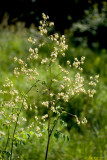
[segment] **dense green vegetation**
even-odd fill
[[[86,58],[84,66],[84,75],[87,82],[89,75],[100,75],[99,82],[97,86],[97,92],[93,99],[90,99],[81,95],[78,97],[76,97],[66,104],[66,110],[71,113],[76,114],[80,117],[85,116],[89,122],[85,125],[78,126],[75,121],[71,116],[67,115],[63,115],[63,120],[66,122],[64,128],[59,120],[58,127],[58,131],[62,132],[58,135],[52,137],[49,150],[49,160],[83,160],[88,160],[94,159],[91,157],[96,157],[96,159],[102,159],[106,160],[107,158],[107,105],[107,49],[100,49],[96,47],[92,49],[89,48],[88,45],[83,45],[84,42],[77,46],[72,42],[68,34],[66,33],[67,40],[69,45],[69,47],[66,54],[66,58],[59,59],[58,63],[66,67],[67,67],[65,62],[69,59],[73,61],[75,57],[79,58],[84,55]],[[8,76],[13,81],[16,88],[23,92],[27,90],[31,83],[26,83],[25,84],[26,80],[23,76],[18,79],[13,75],[13,70],[16,65],[13,59],[16,56],[22,58],[26,57],[29,53],[28,51],[30,46],[27,40],[29,36],[39,38],[37,29],[32,27],[28,29],[24,28],[20,23],[19,27],[15,26],[11,26],[4,29],[0,32],[0,88],[1,90],[5,80]],[[20,135],[20,139],[17,139],[17,143],[15,143],[14,152],[14,159],[26,160],[33,159],[43,160],[44,158],[45,151],[47,139],[46,138],[46,133],[44,133],[42,137],[38,138],[34,133],[35,131],[34,129],[28,134],[22,132],[22,138]],[[24,112],[24,116],[28,119],[28,124],[32,119],[35,111],[30,109]],[[44,46],[46,47],[42,47],[39,53],[42,57],[49,54],[49,46]],[[6,140],[0,132],[0,148],[4,146],[5,147]],[[47,79],[47,75],[43,71],[43,69],[39,69],[39,64],[38,69],[41,74],[42,72],[42,79]],[[47,112],[39,105],[40,110],[36,111],[40,114]],[[1,125],[0,126],[0,131],[7,131],[7,128]],[[36,96],[32,93],[30,96],[30,102]],[[53,72],[57,75],[58,69],[56,68]],[[43,98],[42,96],[36,101],[40,102]],[[54,45],[50,44],[50,49]],[[0,114],[0,123],[2,120]],[[22,126],[27,124],[23,122]],[[0,97],[0,101],[2,101],[2,97]],[[64,138],[63,134],[67,135]],[[73,74],[71,68],[71,75]],[[33,67],[33,61],[32,64]]]

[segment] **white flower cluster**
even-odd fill
[[[45,121],[45,120],[48,116],[48,114],[46,114],[40,118],[44,121]]]
[[[15,98],[15,102],[18,103],[22,103],[23,101],[23,100],[18,94]]]
[[[42,35],[47,34],[47,27],[50,26],[48,27],[54,26],[54,23],[53,22],[49,22],[48,24],[47,20],[49,19],[49,16],[48,16],[43,13],[42,16],[43,20],[40,21],[40,25],[39,28],[41,36],[44,36]]]
[[[51,62],[55,63],[54,62],[56,61],[58,54],[58,48],[56,47],[54,47],[54,51],[51,52]]]
[[[59,45],[61,48],[61,52],[62,52],[64,52],[67,48],[68,50],[68,45],[66,45],[65,36],[63,34],[60,38]],[[63,56],[65,55],[62,53],[62,57]]]
[[[5,132],[1,131],[0,130],[0,135],[1,135],[5,136]]]
[[[70,83],[71,81],[71,79],[69,77],[65,76],[63,78],[64,81]]]
[[[32,42],[30,43],[34,44],[38,41],[37,40],[36,38],[32,39],[32,37],[29,37],[28,40],[28,42]]]
[[[85,57],[82,56],[80,61],[76,58],[74,59],[73,66],[80,71],[83,71],[83,68],[79,66],[84,64]]]
[[[34,127],[35,125],[33,121],[27,128],[30,129]]]
[[[80,123],[85,124],[87,123],[87,119],[84,117],[81,122],[76,115],[74,115],[76,119],[77,124],[80,125]]]
[[[8,78],[4,81],[8,83],[4,84],[3,83],[3,87],[13,87],[13,82],[8,79],[10,78]]]
[[[41,137],[42,135],[42,133],[40,133],[36,135],[38,136],[36,137]]]
[[[60,65],[58,65],[59,69],[61,69],[61,73],[62,72],[66,74],[70,74],[68,73],[70,72],[65,69]]]
[[[14,86],[12,81],[8,78],[4,81],[7,83],[3,84],[3,88],[4,87],[1,91],[0,89],[0,94],[8,94],[12,96],[14,96],[18,95],[19,91],[18,93],[18,90],[14,89]],[[7,89],[8,86],[9,92]]]
[[[35,115],[35,120],[38,121],[38,117],[36,116]]]
[[[21,73],[25,74],[28,78],[28,80],[34,80],[38,77],[35,77],[39,75],[36,68],[33,69],[31,68],[26,67],[29,66],[21,59],[16,58],[18,57],[14,57],[15,62],[17,62],[22,66],[20,68],[16,67],[14,69],[14,73],[17,78]]]
[[[28,109],[28,105],[26,101],[26,99],[24,99],[23,102],[24,109],[27,110]]]
[[[9,117],[10,118],[12,122],[16,122],[17,118],[18,117],[14,114],[10,114]]]
[[[27,121],[27,119],[23,117],[22,116],[22,121],[25,122]]]
[[[17,115],[19,111],[20,107],[20,105],[21,107],[23,102],[23,107],[25,108],[24,104],[25,102],[27,106],[26,98],[25,100],[23,96],[19,94],[19,92],[15,89],[14,88],[13,82],[8,78],[5,80],[5,84],[3,86],[2,90],[0,90],[0,94],[4,97],[3,98],[2,104],[0,101],[1,106],[0,107],[0,115],[1,115],[6,119],[4,120],[3,118],[4,123],[8,125],[12,123],[12,122],[16,123],[17,119]],[[22,121],[26,121],[25,120],[22,116]],[[17,124],[20,124],[20,121],[18,121]],[[3,95],[6,94],[6,96]]]
[[[68,60],[67,59],[67,64],[71,69],[72,66],[70,61]]]
[[[38,125],[36,128],[36,131],[40,131],[40,127]]]
[[[66,45],[65,37],[63,34],[61,37],[57,34],[59,33],[55,33],[55,34],[48,37],[50,39],[55,42],[57,47],[54,47],[54,51],[51,53],[52,61],[52,62],[56,62],[55,61],[59,53],[64,57],[65,57],[65,50],[69,49],[68,48],[68,45]]]
[[[95,75],[95,77],[91,76],[90,75],[90,79],[89,86],[92,86],[93,87],[94,85],[95,87],[98,82],[99,76],[100,75]],[[89,96],[89,97],[93,98],[93,97],[96,92],[96,90],[94,89],[89,89],[87,92]]]
[[[47,57],[44,59],[42,59],[41,64],[45,64],[50,61],[48,59]]]
[[[75,81],[73,86],[74,88],[74,93],[78,94],[81,93],[85,93],[86,95],[86,92],[84,86],[84,78],[79,74],[81,73],[77,73],[75,76]]]
[[[94,89],[90,90],[90,88],[87,92],[89,96],[89,97],[93,98],[93,96],[96,92],[96,90]]]
[[[42,105],[48,107],[49,105],[49,101],[46,101],[42,102]]]
[[[68,102],[69,98],[69,97],[68,93],[61,92],[57,94],[57,100],[62,99],[66,102]]]
[[[90,75],[90,80],[89,85],[92,86],[96,86],[96,85],[98,82],[99,75],[95,75],[95,77],[91,76]]]
[[[31,48],[29,49],[30,55],[27,59],[29,60],[33,59],[37,60],[38,58],[38,48],[34,48],[34,49]]]

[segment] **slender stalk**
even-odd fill
[[[47,147],[46,148],[45,160],[47,160],[48,152],[50,140],[50,135],[48,135]]]
[[[63,114],[63,112],[74,117],[76,117],[76,115],[74,115],[68,112],[64,111],[62,111]]]
[[[6,150],[9,142],[10,130],[10,125],[9,123],[8,129],[8,133],[7,140],[5,148],[5,152]]]
[[[59,115],[51,130],[51,132],[49,132],[48,137],[47,146],[46,151],[45,160],[47,160],[48,151],[49,147],[50,139],[53,131],[57,123],[60,116]]]
[[[49,92],[49,107],[48,118],[49,116],[48,121],[48,138],[47,145],[46,149],[45,160],[47,160],[48,153],[50,140],[50,135],[51,137],[50,130],[51,116],[51,95],[50,97],[52,83],[51,70],[51,62],[50,60],[49,67],[50,81],[49,90],[48,88]]]
[[[52,129],[50,131],[48,128],[48,138],[46,151],[45,160],[47,160],[48,151],[49,147],[50,139],[56,125],[61,115],[59,115],[56,120],[56,121],[53,125]],[[62,111],[62,113],[65,112],[65,113],[74,117],[76,117],[76,115],[74,115],[68,112],[64,111]],[[48,123],[49,125],[49,120]],[[49,126],[48,125],[48,127],[49,127]]]
[[[50,90],[49,92],[49,110],[48,117],[49,115],[48,124],[48,138],[47,145],[46,149],[45,160],[47,160],[48,152],[50,140],[50,135],[51,137],[50,133],[50,129],[51,115],[51,107],[50,94]]]
[[[61,72],[57,74],[54,78],[56,78],[62,73],[64,72],[62,70]]]

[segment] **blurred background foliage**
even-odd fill
[[[63,106],[66,106],[66,110],[72,114],[76,114],[80,117],[86,116],[88,123],[86,126],[82,125],[78,126],[75,122],[73,118],[68,115],[63,116],[63,120],[67,122],[67,126],[64,127],[59,124],[58,125],[59,130],[63,133],[65,133],[70,136],[70,141],[68,142],[66,137],[65,141],[61,136],[58,139],[52,138],[49,151],[49,160],[86,160],[91,159],[91,157],[99,157],[105,160],[107,159],[107,44],[106,40],[107,36],[107,2],[103,1],[87,0],[83,0],[83,3],[79,0],[75,0],[70,3],[67,1],[62,1],[59,7],[56,1],[48,2],[47,1],[35,0],[29,1],[22,0],[18,1],[10,1],[10,5],[5,7],[4,0],[0,8],[0,20],[1,18],[0,30],[0,88],[2,88],[2,85],[7,77],[13,80],[15,85],[17,89],[26,91],[26,89],[31,85],[27,83],[25,85],[25,78],[23,77],[16,79],[13,74],[13,70],[16,65],[12,59],[16,56],[23,58],[29,53],[28,51],[31,46],[27,40],[29,36],[38,38],[38,31],[37,27],[41,18],[41,13],[44,12],[49,15],[51,20],[55,22],[55,27],[52,32],[65,33],[67,41],[69,47],[66,53],[66,58],[59,59],[58,63],[66,67],[66,60],[70,59],[72,62],[75,57],[79,58],[84,55],[86,58],[84,66],[84,75],[87,82],[90,75],[100,74],[99,84],[97,86],[97,92],[93,99],[90,99],[81,95],[78,97],[76,97],[66,104],[64,102]],[[46,134],[44,133],[43,137],[39,139],[31,134],[30,139],[26,141],[26,144],[18,145],[15,149],[14,159],[27,160],[31,159],[32,160],[36,159],[40,160],[44,159],[46,143]],[[39,53],[41,57],[49,54],[49,50],[48,46],[46,46],[41,48],[40,53]],[[42,114],[46,112],[41,106],[39,106],[41,99],[43,100],[42,95],[38,100],[38,106],[40,107],[39,114]],[[28,111],[24,113],[26,118],[31,119],[33,116],[33,112]],[[39,72],[42,73],[42,79],[47,79],[47,75],[44,73],[43,68],[38,67]],[[33,92],[30,96],[30,101],[35,98]],[[54,72],[57,76],[58,70],[59,69],[55,68]],[[5,143],[5,140],[1,143],[2,147]],[[2,140],[2,136],[0,134],[0,140]],[[11,3],[13,7],[13,11],[11,8]],[[32,64],[33,67],[33,61]],[[72,75],[72,69],[71,72]]]

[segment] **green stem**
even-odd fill
[[[48,113],[49,119],[48,119],[48,141],[47,141],[46,154],[45,154],[45,160],[47,160],[47,156],[48,156],[49,144],[50,143],[50,136],[52,135],[50,134],[50,122],[51,122],[51,101],[49,100],[49,113]],[[49,91],[50,94],[50,91]],[[49,96],[50,97],[50,95]],[[50,98],[49,98],[50,99]]]
[[[9,142],[10,130],[10,125],[9,123],[8,130],[8,135],[6,144],[5,148],[5,152],[6,150]]]
[[[46,149],[45,160],[47,160],[48,153],[50,140],[50,135],[48,133],[48,138],[47,145]]]
[[[49,116],[48,123],[48,138],[47,145],[46,149],[45,160],[47,160],[48,153],[50,140],[50,135],[51,137],[50,133],[50,129],[51,115],[51,102],[50,93],[50,89],[49,91],[49,109],[48,118]]]
[[[48,121],[48,138],[47,145],[46,149],[45,160],[47,160],[48,153],[50,140],[50,135],[51,137],[50,130],[51,116],[51,95],[50,97],[52,83],[51,70],[51,62],[50,60],[49,67],[50,81],[49,87],[48,91],[49,89],[49,107],[48,118],[49,116]]]
[[[54,129],[61,115],[60,114],[57,118],[57,120],[55,121],[50,133],[50,137],[51,136]]]
[[[48,136],[47,146],[46,149],[45,160],[47,160],[48,153],[50,140],[52,133],[57,123],[59,118],[61,117],[59,115],[51,130],[51,133],[49,129]]]

